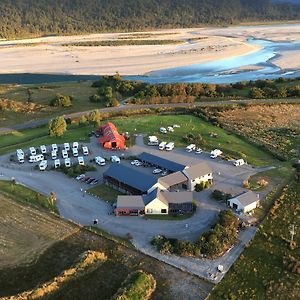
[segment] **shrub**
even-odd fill
[[[67,129],[67,124],[65,120],[62,116],[59,116],[54,119],[50,120],[49,125],[49,132],[50,136],[54,136],[57,137],[63,136],[63,135]]]
[[[68,107],[72,106],[72,98],[70,96],[59,94],[57,94],[55,98],[52,101],[51,99],[50,105],[56,107]]]

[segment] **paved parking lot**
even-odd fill
[[[52,190],[56,193],[58,206],[61,216],[83,225],[91,225],[93,219],[98,218],[99,226],[110,233],[122,236],[130,233],[137,248],[146,253],[171,264],[210,280],[209,273],[214,272],[218,264],[223,264],[226,272],[240,254],[245,244],[253,237],[255,230],[251,229],[244,231],[240,238],[241,242],[223,257],[216,260],[204,260],[174,257],[158,254],[148,242],[157,234],[162,234],[171,237],[194,241],[214,222],[220,210],[226,208],[225,204],[220,203],[211,199],[210,194],[213,189],[218,189],[235,194],[242,192],[242,181],[260,170],[250,166],[234,167],[232,163],[223,161],[219,159],[211,160],[208,153],[197,155],[193,153],[188,153],[183,149],[176,149],[171,152],[160,151],[153,147],[143,145],[142,137],[137,137],[138,144],[126,151],[116,151],[114,154],[124,157],[138,154],[145,151],[179,162],[193,161],[197,162],[206,161],[210,164],[214,174],[214,183],[211,188],[200,193],[195,193],[194,197],[197,202],[198,209],[192,217],[186,220],[179,221],[147,220],[141,217],[116,217],[111,214],[112,209],[110,205],[89,195],[84,195],[81,190],[88,186],[73,179],[69,178],[60,172],[52,171],[41,172],[33,169],[33,165],[28,163],[23,164],[11,163],[8,155],[0,157],[0,172],[5,180],[14,177],[16,181],[43,193],[49,194]],[[91,159],[98,155],[107,158],[112,155],[112,151],[106,151],[99,147],[94,137],[89,145],[90,154],[87,158]],[[96,178],[102,178],[103,171],[107,169],[109,163],[104,167],[97,166],[97,171],[90,174]],[[152,175],[153,168],[147,168],[130,166]],[[130,161],[123,160],[122,163],[130,165]],[[219,275],[217,282],[223,276]]]

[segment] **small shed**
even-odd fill
[[[106,149],[125,149],[125,137],[119,134],[117,129],[113,123],[109,122],[107,124],[103,125],[100,127],[100,131],[102,135],[98,140],[99,144],[100,144]]]
[[[228,200],[227,199],[227,203],[229,206],[237,211],[241,211],[245,213],[249,212],[255,209],[259,204],[259,195],[255,193],[252,191],[249,191],[245,192],[241,193],[243,194],[238,195],[235,197]]]

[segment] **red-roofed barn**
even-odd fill
[[[106,149],[124,149],[125,147],[125,138],[121,135],[119,134],[117,129],[113,123],[109,122],[108,123],[103,125],[100,128],[101,133],[102,131],[102,135],[98,140],[98,142]]]

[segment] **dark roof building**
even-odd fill
[[[113,186],[122,191],[128,193],[135,195],[147,193],[150,188],[157,183],[157,179],[154,176],[148,175],[137,170],[120,164],[115,163],[111,165],[107,171],[105,171],[103,175],[104,183],[113,185]]]
[[[143,162],[159,167],[159,168],[167,170],[173,172],[181,171],[185,169],[186,167],[185,165],[169,160],[163,158],[149,153],[144,152],[138,156],[138,159]]]

